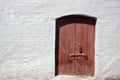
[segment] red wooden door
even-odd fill
[[[68,16],[70,17],[65,17],[58,19],[57,18],[56,33],[56,65],[56,74],[61,74],[84,75],[93,75],[94,73],[94,46],[95,28],[95,19],[82,16]]]

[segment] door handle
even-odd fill
[[[70,54],[70,57],[84,57],[85,60],[89,59],[88,58],[88,57],[83,51],[82,53],[82,48],[80,46],[79,53],[74,54]]]
[[[82,54],[70,54],[70,57],[82,57],[86,60],[88,60],[88,56],[84,53],[80,53]]]

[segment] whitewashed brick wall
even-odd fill
[[[76,14],[92,16],[97,18],[95,40],[95,73],[94,78],[98,77],[99,78],[104,79],[107,77],[116,76],[120,76],[120,22],[120,0],[56,0],[4,0],[0,0],[0,80],[49,80],[55,77],[54,75],[55,59],[54,60],[55,52],[54,54],[55,48],[55,19],[57,18],[65,15]]]

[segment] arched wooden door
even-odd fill
[[[55,55],[56,61],[56,74],[60,74],[75,75],[94,75],[94,52],[95,34],[95,21],[97,21],[93,18],[82,16],[65,16],[67,17],[63,17],[56,20],[56,57]]]

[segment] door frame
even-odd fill
[[[59,20],[67,17],[81,17],[86,18],[93,19],[95,24],[94,23],[94,27],[95,27],[97,19],[98,18],[84,15],[65,15],[67,16],[63,16],[56,19],[55,26],[55,76],[59,75],[58,71],[58,67],[59,63],[58,65],[58,60],[59,56],[58,58],[59,45],[58,47],[59,41],[59,28],[57,24]],[[95,46],[94,48],[94,70],[95,68]],[[94,44],[95,42],[95,36],[94,38]],[[94,35],[95,35],[95,34],[94,33]],[[95,73],[95,70],[94,71]]]

